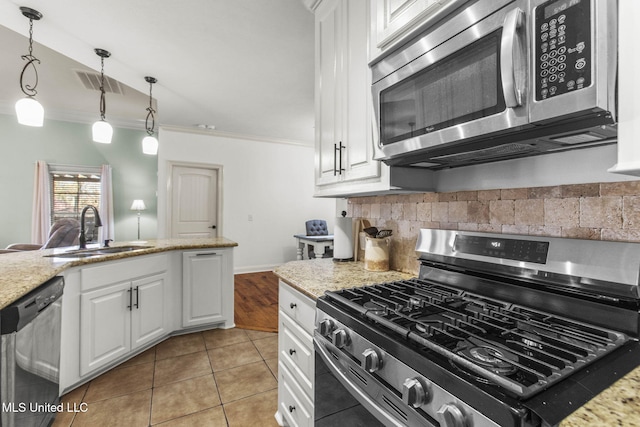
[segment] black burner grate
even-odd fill
[[[384,328],[414,347],[436,352],[450,360],[452,368],[460,370],[482,382],[496,385],[518,397],[527,398],[619,347],[629,339],[625,334],[571,320],[567,318],[494,299],[438,283],[420,279],[412,279],[326,293],[328,298],[346,307],[354,314],[364,317],[376,327]]]

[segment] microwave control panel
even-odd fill
[[[592,72],[592,36],[593,26],[591,20],[591,0],[552,0],[538,6],[535,10],[534,24],[535,64],[535,99],[539,101],[585,88],[591,86]]]

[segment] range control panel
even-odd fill
[[[553,0],[542,4],[535,9],[534,27],[535,59],[535,97],[537,101],[544,100],[562,94],[582,89],[591,85],[592,75],[592,37],[593,25],[591,21],[591,0]]]
[[[467,236],[459,235],[455,237],[454,250],[462,253],[487,256],[512,260],[545,264],[546,262],[549,249],[549,242],[541,241],[521,240],[497,238],[480,236]]]

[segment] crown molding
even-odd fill
[[[239,139],[251,141],[273,143],[299,146],[307,148],[314,148],[313,143],[308,143],[303,141],[269,137],[256,135],[227,132],[216,130],[204,129],[170,125],[160,125],[159,128],[160,131],[164,130],[169,131],[186,133],[204,135],[226,138]]]

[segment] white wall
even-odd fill
[[[159,133],[158,176],[158,237],[166,237],[167,175],[167,161],[176,161],[222,165],[223,193],[222,197],[223,213],[221,235],[240,244],[234,252],[234,269],[236,273],[271,270],[274,266],[296,259],[296,244],[293,235],[305,232],[304,224],[307,219],[327,219],[330,233],[335,223],[335,199],[316,199],[312,197],[314,185],[314,148],[307,146],[274,142],[267,142],[197,133],[190,133],[173,130],[161,129]],[[254,218],[248,221],[249,214]]]

